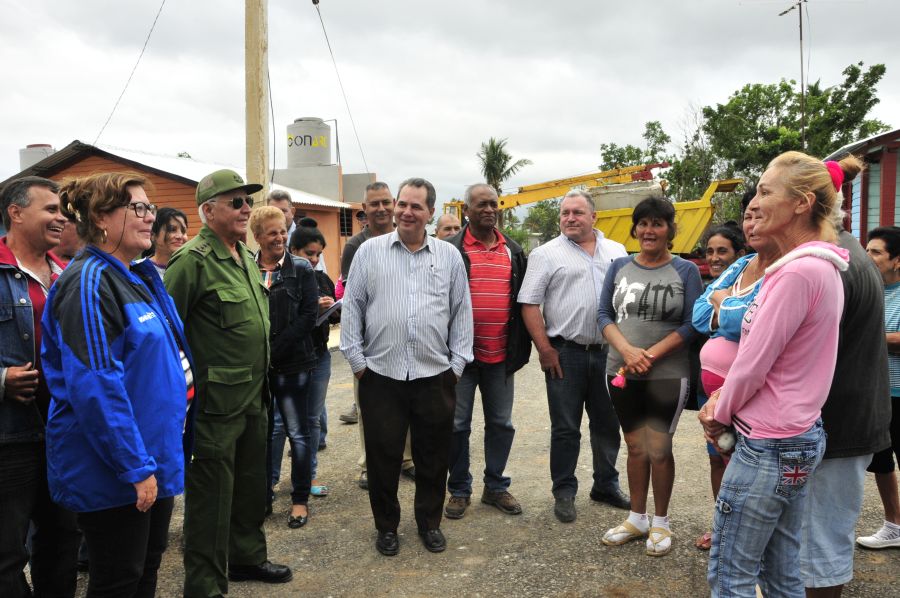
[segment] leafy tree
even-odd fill
[[[669,159],[665,152],[667,147],[671,142],[671,138],[663,129],[660,121],[650,121],[645,124],[645,129],[642,136],[646,143],[646,147],[642,148],[629,144],[620,146],[615,143],[601,143],[601,159],[600,170],[611,170],[617,168],[659,162]]]
[[[503,233],[505,234],[525,249],[527,250],[527,245],[529,234],[527,230],[520,227],[515,227],[507,225],[507,226],[503,228]]]
[[[715,155],[725,162],[727,174],[756,178],[769,162],[780,153],[791,150],[804,151],[800,105],[801,100],[794,81],[781,80],[778,84],[748,84],[730,96],[726,103],[702,108],[705,121],[703,130]],[[817,156],[823,156],[854,140],[872,135],[887,128],[884,123],[866,117],[877,103],[876,86],[887,71],[882,63],[863,70],[863,62],[849,66],[843,70],[844,81],[840,85],[824,88],[819,80],[808,85],[806,105],[806,153]]]
[[[507,139],[498,139],[491,137],[488,141],[481,144],[481,149],[476,155],[480,160],[482,173],[486,182],[494,188],[499,196],[501,192],[501,187],[504,182],[525,166],[532,164],[531,160],[525,159],[514,160],[506,149]]]
[[[678,156],[670,158],[671,168],[664,174],[669,184],[668,193],[677,201],[693,200],[699,198],[713,179],[722,178],[724,167],[723,163],[711,149],[708,137],[704,131],[705,119],[701,108],[695,105],[690,105],[687,110],[682,125],[684,140]]]
[[[523,228],[540,234],[541,243],[547,242],[560,235],[559,224],[559,200],[553,200],[540,202],[529,208],[528,213],[523,223]]]

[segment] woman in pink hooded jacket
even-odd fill
[[[862,166],[854,157],[827,164],[799,152],[788,152],[775,158],[761,177],[751,209],[759,210],[754,233],[776,244],[782,256],[766,269],[764,284],[744,315],[738,354],[721,390],[713,394],[700,415],[709,438],[717,438],[726,427],[734,427],[738,441],[717,498],[708,576],[713,596],[754,596],[757,583],[766,596],[805,596],[799,565],[800,535],[806,484],[824,454],[825,438],[820,416],[833,377],[844,297],[839,271],[847,268],[849,254],[836,246],[833,216],[839,201],[836,191],[845,174],[856,173]]]

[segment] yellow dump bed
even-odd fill
[[[741,178],[713,181],[699,200],[679,202],[674,203],[678,233],[673,242],[672,252],[680,254],[693,251],[713,217],[713,208],[711,200],[714,194],[720,192],[731,192],[744,182]],[[598,211],[595,226],[609,238],[623,244],[629,253],[637,253],[640,249],[638,242],[630,236],[632,208],[621,208],[618,209]]]

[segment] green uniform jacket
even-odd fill
[[[238,264],[227,247],[206,225],[198,235],[189,241],[172,256],[165,273],[164,282],[184,323],[187,341],[194,357],[196,369],[194,373],[198,419],[207,416],[225,416],[259,412],[264,403],[263,393],[269,361],[269,310],[266,290],[261,280],[259,269],[245,245],[238,243],[238,251],[242,257],[243,267]]]

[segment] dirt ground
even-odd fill
[[[607,597],[708,596],[705,574],[708,554],[694,549],[693,540],[710,526],[712,507],[706,452],[694,412],[684,412],[675,437],[676,481],[670,512],[674,535],[674,550],[664,558],[646,557],[642,541],[615,548],[601,545],[604,531],[622,522],[626,512],[590,501],[590,450],[582,450],[578,471],[582,487],[576,500],[578,519],[566,525],[555,520],[549,478],[549,424],[544,383],[536,359],[517,375],[514,420],[517,432],[507,472],[512,478],[511,492],[522,502],[524,514],[510,517],[477,501],[482,490],[480,469],[483,465],[482,418],[476,407],[472,438],[472,459],[475,482],[473,503],[463,519],[442,523],[449,547],[445,553],[431,554],[420,543],[412,515],[413,483],[403,480],[400,487],[400,501],[404,512],[399,530],[401,546],[398,557],[382,557],[374,548],[375,533],[366,493],[357,487],[358,427],[340,423],[337,416],[352,403],[352,378],[345,360],[336,352],[327,404],[330,421],[326,450],[320,454],[319,480],[330,488],[329,497],[311,500],[309,525],[297,530],[288,529],[289,482],[283,475],[276,500],[275,514],[266,521],[270,560],[293,567],[294,581],[283,585],[231,583],[229,596],[242,597],[312,595],[321,596],[389,595],[394,596],[602,596]],[[844,596],[900,596],[900,551],[856,551],[854,580],[845,588]],[[179,498],[170,529],[170,544],[160,571],[158,596],[180,596],[183,579],[181,544],[182,510]],[[867,535],[881,526],[882,513],[874,482],[869,475],[858,531]],[[623,445],[618,459],[625,489]],[[79,595],[85,595],[86,577],[79,579]],[[582,436],[587,444],[587,422],[585,417]],[[285,460],[283,472],[289,472],[289,462]]]

